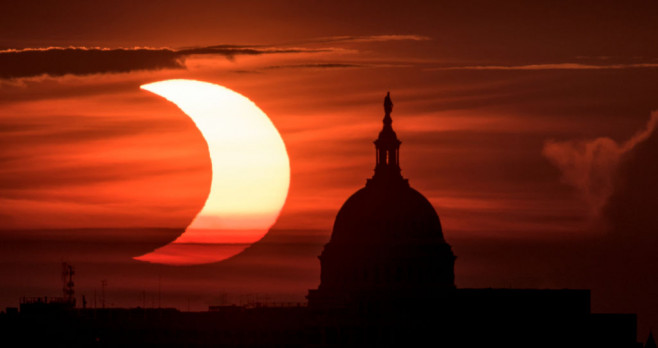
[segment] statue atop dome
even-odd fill
[[[390,97],[390,92],[387,92],[387,94],[384,101],[384,106],[386,115],[390,115],[390,114],[392,111],[393,105],[392,101]]]

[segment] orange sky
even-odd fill
[[[0,4],[0,207],[1,238],[20,244],[24,250],[8,246],[1,275],[13,281],[0,294],[7,306],[26,291],[36,295],[58,288],[57,267],[52,281],[43,269],[30,279],[8,265],[16,260],[29,270],[33,262],[56,263],[65,258],[76,260],[87,273],[79,273],[81,287],[89,293],[103,277],[127,285],[117,303],[136,305],[124,294],[154,285],[135,283],[156,273],[213,290],[185,293],[184,287],[172,286],[172,298],[198,297],[197,306],[211,305],[218,292],[278,293],[282,298],[302,299],[305,291],[319,282],[317,254],[328,238],[336,212],[351,193],[363,186],[374,170],[374,140],[381,126],[383,96],[390,90],[394,102],[393,125],[401,141],[401,164],[404,176],[433,203],[442,220],[447,241],[456,249],[458,286],[593,287],[595,309],[642,312],[641,329],[658,322],[658,312],[644,310],[658,283],[643,276],[658,273],[658,261],[645,250],[656,243],[656,221],[651,212],[631,214],[655,205],[658,192],[650,174],[656,172],[652,129],[647,123],[658,106],[658,22],[655,2],[570,2],[565,4],[512,2],[362,2],[334,1],[321,4],[299,1],[265,2],[158,1],[130,2],[45,1],[39,4]],[[207,149],[193,123],[177,107],[138,88],[141,84],[171,78],[197,79],[223,85],[250,98],[270,117],[284,139],[292,165],[289,197],[276,225],[262,245],[220,265],[198,267],[183,276],[171,270],[129,262],[129,257],[174,238],[178,230],[186,227],[203,204],[210,179]],[[110,231],[97,242],[86,232],[67,232],[66,228],[146,228],[167,228],[171,232],[148,234],[133,247],[107,247],[113,243],[135,242],[134,235]],[[103,251],[122,266],[87,266],[88,250]],[[44,233],[49,241],[68,245],[67,255],[41,251]],[[608,251],[626,261],[611,266],[603,261]],[[601,247],[588,253],[578,247],[594,243]],[[629,244],[624,252],[612,247],[621,240]],[[125,280],[116,269],[133,271]],[[78,235],[85,247],[71,246]],[[278,281],[265,276],[274,268]],[[619,304],[613,299],[638,298]]]

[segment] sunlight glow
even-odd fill
[[[268,117],[252,101],[240,94],[222,86],[194,80],[167,80],[143,85],[141,88],[163,97],[175,104],[192,119],[208,144],[212,170],[212,183],[205,205],[182,235],[172,243],[206,243],[219,244],[252,243],[261,239],[275,222],[287,196],[290,178],[289,159],[282,138]],[[144,261],[163,262],[161,257],[150,257],[167,246],[137,258]],[[197,263],[191,255],[188,263]],[[179,255],[178,260],[186,260]]]

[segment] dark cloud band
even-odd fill
[[[153,70],[171,68],[183,68],[183,64],[180,54],[172,50],[166,49],[120,49],[80,48],[50,48],[46,49],[10,50],[0,52],[0,78],[19,78],[43,75],[60,76],[68,74],[79,75],[85,75],[99,73],[117,73],[138,70]]]
[[[218,55],[228,59],[241,55],[258,55],[280,53],[320,52],[324,50],[309,50],[297,48],[253,47],[247,46],[222,45],[215,46],[181,49],[182,50],[141,48],[127,49],[109,49],[76,47],[66,48],[56,47],[40,49],[8,50],[0,51],[0,79],[22,78],[42,75],[59,76],[70,74],[75,75],[86,75],[100,73],[121,73],[140,70],[180,69],[185,68],[185,57],[192,55]]]

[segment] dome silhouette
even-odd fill
[[[401,143],[393,130],[391,115],[393,104],[388,93],[384,102],[385,115],[382,129],[375,143],[376,163],[374,176],[367,180],[366,186],[355,193],[345,202],[336,217],[331,238],[324,248],[319,258],[321,262],[321,282],[318,289],[308,291],[309,307],[361,306],[382,302],[388,303],[454,288],[454,255],[444,239],[439,217],[431,203],[419,192],[410,187],[408,180],[402,177],[399,162],[399,148]]]
[[[348,199],[339,211],[335,220],[331,239],[331,243],[395,243],[444,242],[441,225],[439,217],[430,202],[421,194],[406,183],[400,185],[383,189],[374,185],[369,185],[359,190]]]

